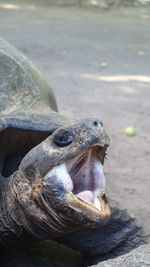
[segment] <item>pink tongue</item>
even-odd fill
[[[85,201],[91,204],[97,208],[97,209],[101,210],[101,205],[99,200],[96,196],[95,198],[93,194],[91,191],[87,190],[88,191],[83,191],[77,194],[76,196],[84,201]]]
[[[77,194],[76,196],[81,199],[85,201],[91,203],[89,204],[93,204],[93,193],[91,191],[87,190],[88,191],[83,191]]]

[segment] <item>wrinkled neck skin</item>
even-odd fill
[[[9,243],[9,241],[12,242],[16,241],[20,236],[22,233],[22,228],[19,213],[15,212],[19,209],[18,204],[16,197],[15,190],[14,192],[15,184],[15,183],[12,175],[7,179],[0,179],[0,245]],[[14,184],[13,186],[11,185]]]
[[[68,226],[64,220],[60,222],[59,217],[57,223],[51,217],[49,225],[43,223],[43,227],[42,229],[39,213],[33,214],[34,202],[30,199],[27,205],[30,205],[31,214],[27,216],[25,209],[26,207],[20,202],[19,197],[14,198],[15,191],[22,188],[21,195],[24,194],[24,190],[27,185],[23,177],[21,182],[17,177],[17,173],[11,176],[7,182],[2,185],[4,190],[0,200],[2,204],[1,206],[1,226],[0,245],[12,246],[12,244],[18,246],[28,246],[28,242],[33,241],[33,247],[36,246],[37,241],[49,239],[55,240],[65,245],[81,252],[85,255],[85,261],[88,265],[92,265],[109,258],[113,258],[117,256],[128,252],[134,248],[145,243],[144,237],[140,227],[136,226],[134,218],[129,216],[125,210],[121,210],[116,202],[109,200],[110,207],[112,212],[109,222],[105,226],[94,229],[88,229],[84,227],[77,227],[72,224],[73,229],[71,234],[70,228],[71,222],[68,221]],[[65,235],[60,234],[58,230],[56,235],[56,225],[61,232],[66,231]],[[51,252],[51,247],[47,246],[47,251]],[[54,228],[51,227],[53,221]],[[35,253],[33,248],[33,258]],[[43,246],[41,245],[41,251]],[[67,231],[67,226],[68,228],[68,234]]]
[[[136,220],[133,216],[128,214],[127,210],[121,209],[119,203],[109,198],[109,203],[111,210],[111,215],[110,219],[108,223],[102,227],[95,229],[88,229],[83,227],[75,232],[59,238],[59,242],[81,252],[85,255],[85,265],[88,266],[94,265],[111,258],[115,258],[123,254],[127,253],[133,249],[141,245],[148,243],[148,240],[142,228],[143,227],[138,226]]]
[[[47,205],[43,199],[42,195],[36,192],[36,188],[33,189],[26,178],[20,171],[16,171],[16,172],[3,182],[1,188],[0,200],[1,204],[1,214],[0,237],[0,241],[7,244],[11,244],[15,241],[16,243],[21,241],[22,242],[30,240],[40,240],[53,239],[56,237],[72,231],[72,230],[77,229],[77,224],[69,221],[58,215],[51,207]],[[38,189],[40,179],[38,179],[37,184]],[[48,212],[49,216],[46,216]]]
[[[79,228],[72,224],[73,229],[71,234],[70,228],[71,222],[65,226],[66,220],[61,226],[61,232],[63,229],[66,233],[63,235],[58,232],[57,233],[53,230],[60,229],[60,221],[58,217],[59,224],[50,218],[50,224],[43,224],[43,229],[40,225],[41,223],[39,215],[37,212],[33,213],[35,203],[30,199],[24,206],[21,200],[26,188],[26,185],[30,191],[30,189],[25,178],[20,176],[17,172],[5,182],[1,188],[3,192],[0,199],[2,205],[0,205],[1,209],[0,214],[1,214],[0,235],[0,246],[12,246],[12,244],[18,246],[28,246],[29,242],[32,242],[33,247],[36,247],[37,241],[48,239],[52,239],[81,252],[85,255],[85,260],[88,265],[92,265],[104,260],[115,257],[128,252],[134,248],[145,243],[141,229],[136,226],[134,219],[127,214],[127,212],[118,208],[118,204],[111,200],[108,201],[112,212],[110,220],[105,226],[94,229],[90,229],[80,226]],[[45,244],[47,250],[51,255],[51,247]],[[16,195],[16,191],[21,189],[20,198]],[[26,209],[29,204],[30,206],[31,213],[30,215],[27,209],[27,214]],[[54,228],[50,227],[54,221]],[[34,258],[35,252],[33,248],[33,258]],[[43,245],[41,245],[41,250],[42,250]],[[43,252],[45,256],[45,251],[43,251]],[[68,234],[67,231],[67,226],[68,228]]]

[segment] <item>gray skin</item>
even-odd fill
[[[126,252],[143,243],[144,239],[134,221],[127,213],[119,208],[114,201],[108,200],[103,192],[97,196],[102,206],[101,211],[75,196],[78,186],[75,181],[73,175],[76,169],[82,174],[83,165],[82,160],[88,162],[87,158],[90,152],[91,158],[104,164],[105,153],[109,145],[109,138],[105,132],[101,121],[91,118],[78,121],[63,116],[58,113],[56,101],[52,91],[43,77],[27,59],[16,49],[0,38],[0,77],[1,81],[0,90],[0,184],[0,237],[1,255],[0,266],[86,266]],[[71,191],[66,184],[53,173],[46,175],[58,165],[75,162],[69,173],[74,184]],[[59,261],[57,255],[55,259],[52,254],[64,254]],[[58,243],[63,245],[55,252]],[[45,240],[51,240],[59,242],[51,243]],[[71,260],[65,261],[71,254]],[[90,172],[94,172],[91,166]],[[63,247],[65,244],[69,248]]]

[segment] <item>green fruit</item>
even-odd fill
[[[102,62],[101,65],[102,68],[107,68],[108,66],[108,64],[106,62]]]
[[[144,51],[138,51],[138,55],[142,56],[146,54],[145,53]]]
[[[136,133],[135,128],[131,126],[129,128],[128,126],[125,130],[125,134],[128,136],[134,136]]]

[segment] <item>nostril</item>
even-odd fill
[[[98,122],[96,121],[94,121],[94,126],[97,126],[98,124]]]
[[[103,123],[100,121],[96,121],[96,120],[93,122],[94,126],[98,126],[99,125],[103,126]]]

